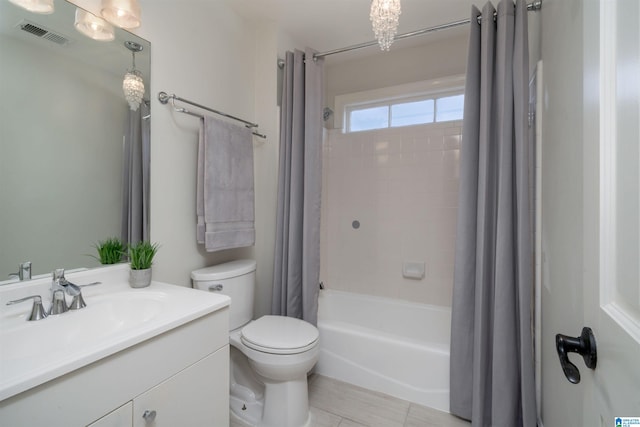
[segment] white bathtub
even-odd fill
[[[318,326],[321,341],[319,361],[315,369],[316,373],[444,411],[449,411],[449,393],[450,309],[441,307],[331,290],[321,290],[319,300]]]

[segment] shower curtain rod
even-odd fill
[[[394,37],[394,40],[399,40],[409,38],[456,27],[469,24],[472,19],[465,19],[423,29],[401,34]],[[346,47],[318,53],[313,55],[314,60],[328,56],[378,45],[378,41],[370,41]],[[538,11],[542,8],[542,0],[536,0],[527,5],[527,12]],[[281,68],[284,66],[284,60],[278,58],[278,67]],[[481,20],[481,14],[476,17],[478,24]],[[496,17],[496,13],[494,13],[494,20]]]
[[[189,104],[202,109],[242,123],[248,128],[252,130],[252,134],[261,138],[266,139],[266,135],[260,133],[253,129],[260,127],[259,125],[234,116],[205,106],[183,98],[179,97],[174,94],[170,95],[163,91],[158,93],[158,99],[162,104],[166,104],[170,101],[175,111],[201,118],[205,116],[190,111],[184,108],[178,107],[174,104],[176,100]]]

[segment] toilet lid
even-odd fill
[[[264,316],[250,323],[241,330],[241,340],[246,346],[258,351],[276,354],[293,354],[303,352],[313,347],[319,339],[319,333],[318,329],[309,323],[299,319],[283,316]]]

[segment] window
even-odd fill
[[[335,114],[333,126],[346,132],[352,132],[392,128],[405,126],[461,120],[463,115],[465,75],[455,75],[431,80],[421,81],[358,92],[336,95],[334,99]]]
[[[464,94],[443,97],[436,100],[437,110],[435,122],[440,122],[456,120],[462,120],[463,116]]]
[[[389,121],[388,106],[381,106],[383,107],[362,108],[351,112],[349,121],[350,123],[350,131],[358,131],[385,128],[389,127]]]
[[[391,127],[429,123],[433,122],[434,108],[434,99],[428,99],[426,100],[402,103],[391,105]]]
[[[438,97],[426,95],[417,99],[414,97],[411,101],[401,100],[396,100],[385,103],[373,103],[347,107],[346,112],[346,131],[351,132],[432,123],[461,120],[463,115],[464,95],[459,93]]]

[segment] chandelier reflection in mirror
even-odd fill
[[[111,41],[115,39],[115,34],[113,26],[104,20],[81,8],[77,8],[75,14],[74,27],[81,33],[97,41]]]
[[[8,0],[12,3],[29,11],[34,13],[45,14],[50,14],[54,12],[54,4],[53,0]]]
[[[397,32],[401,10],[400,0],[372,0],[370,12],[370,18],[375,36],[381,49],[388,51],[392,43]]]
[[[130,29],[138,28],[141,24],[141,11],[140,6],[137,0],[102,0],[101,5],[101,13],[102,17],[112,24],[121,28]]]
[[[141,73],[135,69],[135,53],[143,50],[143,48],[140,44],[130,41],[125,41],[124,46],[132,52],[132,68],[125,73],[123,84],[123,89],[125,97],[132,111],[136,111],[139,107],[143,99],[145,89],[144,88],[144,84]]]

